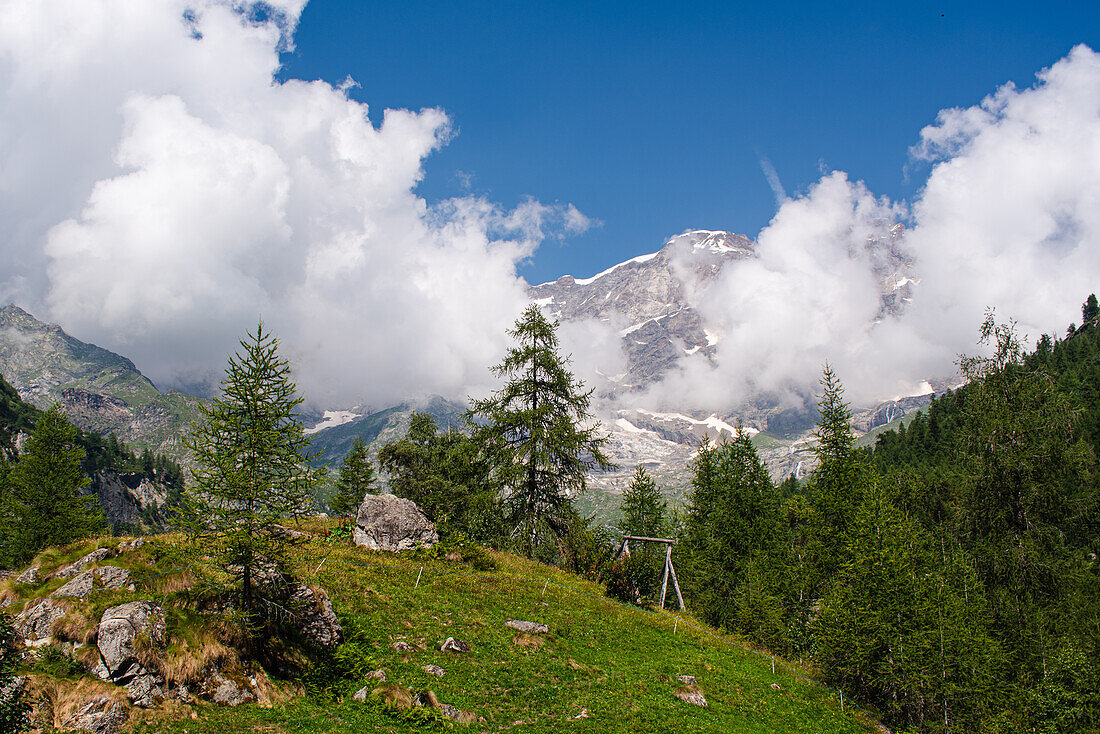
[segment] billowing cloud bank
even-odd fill
[[[726,269],[718,282],[696,296],[695,306],[722,334],[716,368],[699,355],[684,358],[677,370],[647,397],[655,403],[703,409],[734,409],[740,400],[757,392],[770,392],[798,402],[814,387],[824,361],[829,359],[856,401],[872,401],[915,392],[923,378],[948,374],[958,353],[976,352],[975,338],[986,307],[995,307],[999,318],[1015,318],[1032,343],[1041,333],[1062,333],[1088,294],[1100,290],[1100,55],[1082,45],[1039,75],[1035,85],[1022,90],[1008,84],[972,108],[943,110],[934,124],[923,129],[911,153],[916,163],[929,166],[927,182],[913,203],[881,199],[840,171],[827,174],[803,195],[783,201],[771,223],[758,236],[757,258]],[[913,300],[898,318],[878,319],[881,283],[865,245],[869,235],[883,235],[883,222],[906,222],[904,248],[917,278]]]
[[[532,201],[508,211],[483,198],[465,197],[430,206],[416,194],[424,160],[450,136],[450,121],[442,110],[388,110],[370,120],[367,108],[326,82],[274,81],[279,51],[290,46],[303,0],[248,4],[226,0],[0,0],[0,285],[0,302],[16,301],[79,336],[127,355],[162,386],[218,379],[227,355],[260,315],[282,337],[304,392],[322,407],[363,400],[377,405],[431,392],[455,397],[482,390],[507,343],[506,331],[528,300],[515,267],[548,234],[582,231],[589,222],[572,207],[548,207]],[[928,181],[914,202],[890,202],[842,172],[829,173],[802,195],[787,198],[774,177],[779,210],[758,238],[759,259],[728,269],[715,285],[696,294],[696,306],[721,339],[716,369],[698,355],[687,357],[649,399],[704,410],[729,409],[754,392],[769,391],[798,400],[813,389],[823,360],[830,359],[857,400],[871,400],[911,391],[922,379],[948,370],[957,352],[970,351],[985,307],[1016,317],[1031,336],[1063,329],[1085,296],[1100,285],[1100,56],[1079,46],[1026,89],[1005,86],[973,108],[944,110],[911,151]],[[877,321],[880,285],[864,243],[886,221],[907,223],[906,248],[920,283],[904,316]],[[563,340],[584,376],[622,372],[616,337],[589,322],[563,328]]]
[[[487,368],[505,347],[505,331],[527,302],[515,263],[530,254],[547,231],[578,231],[588,222],[576,209],[529,202],[507,211],[479,197],[455,199],[430,208],[415,192],[425,157],[447,141],[451,126],[443,110],[386,110],[376,125],[365,107],[325,82],[274,82],[279,50],[287,48],[304,2],[293,0],[246,5],[214,0],[6,0],[0,6],[0,221],[9,236],[0,245],[0,300],[21,302],[75,334],[128,355],[159,384],[191,383],[219,377],[227,355],[260,315],[283,339],[305,392],[318,403],[364,399],[380,403],[426,392],[459,396],[489,379]]]

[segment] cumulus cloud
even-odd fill
[[[450,139],[452,123],[442,110],[387,110],[376,120],[346,93],[356,84],[275,80],[279,51],[289,49],[304,0],[243,3],[218,0],[2,0],[0,6],[0,221],[11,235],[0,246],[0,296],[51,317],[77,336],[126,354],[159,384],[193,383],[218,377],[237,339],[261,317],[282,338],[303,390],[319,405],[361,400],[378,404],[428,392],[457,397],[484,388],[492,364],[507,346],[505,332],[527,301],[515,269],[545,237],[580,232],[593,224],[575,208],[527,201],[510,211],[475,195],[430,205],[416,194],[425,158]]]
[[[803,195],[781,201],[775,217],[758,236],[757,257],[726,268],[718,280],[690,292],[703,320],[721,330],[715,365],[699,354],[684,357],[677,368],[646,399],[704,410],[734,409],[746,399],[765,393],[790,404],[800,404],[814,389],[823,363],[828,360],[844,381],[850,397],[864,403],[913,393],[925,378],[950,375],[957,354],[974,352],[977,329],[986,308],[995,307],[1002,318],[1014,317],[1033,342],[1041,333],[1061,333],[1100,278],[1100,55],[1082,45],[1038,75],[1035,85],[1021,90],[1008,83],[972,108],[943,110],[910,152],[914,162],[929,164],[927,181],[913,202],[890,202],[840,172],[828,172]],[[881,248],[867,248],[869,237],[890,242],[887,226],[902,221],[909,229],[895,247],[904,271],[916,278],[911,302],[899,313],[881,312],[881,295],[899,274]]]

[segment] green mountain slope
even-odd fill
[[[186,427],[199,416],[200,399],[172,390],[162,393],[127,358],[69,336],[59,326],[41,322],[16,305],[0,308],[0,372],[25,400],[42,409],[59,402],[65,413],[78,427],[104,435],[114,433],[124,442],[181,459],[186,455],[179,439]]]
[[[374,696],[361,703],[351,697],[360,687],[378,685],[367,673],[381,668],[390,684],[422,693],[432,690],[439,700],[484,719],[460,730],[478,731],[701,732],[863,732],[877,730],[865,714],[842,709],[838,694],[800,678],[808,672],[772,659],[721,640],[686,614],[653,613],[608,602],[600,587],[559,570],[502,553],[490,554],[496,569],[479,571],[455,554],[428,553],[393,555],[321,539],[333,524],[310,520],[302,528],[316,535],[294,551],[298,577],[328,590],[344,630],[344,641],[331,658],[315,660],[304,676],[276,682],[267,708],[252,704],[230,709],[207,703],[173,703],[150,711],[129,710],[134,732],[406,732],[439,728],[447,724],[424,711],[390,711]],[[200,613],[192,573],[177,573],[171,551],[180,539],[161,535],[139,549],[103,562],[126,567],[138,579],[169,572],[138,583],[138,591],[103,591],[79,602],[55,630],[76,640],[106,607],[129,600],[154,599],[168,608],[166,671],[182,671],[181,658],[199,654],[197,645],[225,624],[215,611]],[[77,664],[32,670],[31,690],[52,692],[55,718],[79,702],[78,692],[103,689]],[[26,586],[0,581],[0,601],[21,601],[53,591],[61,580]],[[96,546],[91,542],[40,555],[43,576]],[[709,705],[699,708],[675,696],[684,675],[695,676]],[[544,623],[548,633],[526,635],[504,625],[512,618]],[[470,644],[469,653],[440,652],[441,645],[449,636]],[[97,658],[83,647],[73,654],[94,664]],[[423,670],[431,664],[445,671],[440,678]],[[409,652],[395,650],[395,642],[407,643]]]

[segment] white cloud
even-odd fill
[[[0,14],[0,221],[11,235],[0,247],[1,294],[55,320],[80,338],[123,352],[162,385],[218,377],[237,339],[262,316],[295,360],[296,376],[310,399],[321,404],[362,400],[381,403],[429,392],[458,397],[490,380],[487,369],[506,348],[505,332],[527,301],[514,267],[546,236],[582,231],[592,224],[576,208],[528,201],[510,211],[472,195],[430,206],[415,194],[424,159],[451,137],[451,122],[442,110],[386,110],[376,124],[365,106],[347,98],[353,79],[336,88],[323,82],[275,81],[279,50],[289,48],[304,1],[245,4],[220,1],[128,0],[1,0]]]
[[[855,402],[869,402],[911,392],[927,377],[950,375],[957,354],[974,352],[977,328],[987,307],[995,307],[1002,318],[1015,317],[1033,342],[1042,333],[1061,332],[1077,315],[1082,300],[1100,284],[1100,55],[1082,45],[1039,75],[1036,85],[1022,90],[1008,83],[973,108],[943,110],[910,153],[915,161],[932,163],[925,186],[910,205],[879,198],[841,172],[826,173],[805,195],[783,201],[772,222],[758,235],[757,258],[728,267],[714,284],[691,293],[705,321],[722,331],[716,366],[699,354],[684,357],[674,372],[648,396],[651,401],[708,410],[735,407],[746,398],[765,391],[797,404],[814,389],[824,361],[831,362]],[[897,317],[879,318],[880,286],[874,260],[862,244],[891,220],[908,222],[903,248],[917,279],[912,303]]]

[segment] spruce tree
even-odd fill
[[[47,546],[67,544],[77,539],[105,529],[104,517],[94,495],[82,495],[81,491],[90,483],[81,466],[86,454],[79,444],[79,432],[67,420],[58,406],[54,406],[42,415],[17,460],[10,468],[0,490],[0,554],[0,564],[15,566],[28,560]]]
[[[667,502],[663,501],[658,487],[643,466],[638,465],[629,486],[623,495],[621,505],[621,518],[618,524],[619,529],[623,534],[648,537],[664,537],[667,532]]]
[[[309,440],[294,409],[304,401],[297,393],[288,362],[278,355],[278,341],[260,325],[240,343],[242,349],[230,358],[221,387],[222,394],[202,409],[204,421],[195,425],[184,444],[192,451],[194,483],[186,488],[182,519],[197,551],[210,558],[231,579],[226,591],[239,600],[241,610],[249,617],[263,616],[272,597],[265,581],[286,569],[286,552],[290,540],[279,521],[304,514],[311,508],[314,487],[320,472],[307,466]]]
[[[508,351],[503,361],[493,369],[494,374],[508,382],[488,399],[472,401],[471,419],[483,421],[477,433],[498,481],[506,489],[505,504],[507,522],[529,556],[542,541],[566,537],[575,514],[570,497],[586,490],[585,472],[591,469],[609,470],[615,467],[603,452],[609,437],[600,434],[600,427],[590,414],[591,392],[568,370],[568,359],[558,354],[557,322],[549,323],[537,306],[528,307],[509,334],[518,344]]]
[[[357,510],[367,493],[377,493],[378,489],[375,485],[375,470],[369,458],[366,445],[361,436],[357,436],[351,449],[342,462],[336,484],[336,491],[330,502],[331,509],[340,516],[348,516]]]

